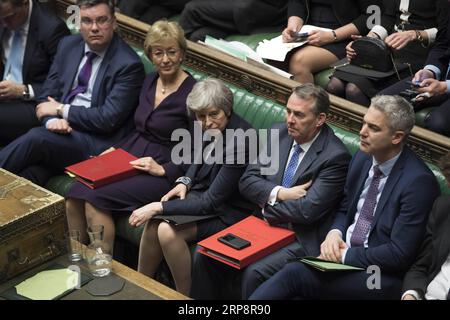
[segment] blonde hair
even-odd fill
[[[156,43],[160,43],[169,40],[175,40],[178,44],[183,54],[186,52],[187,47],[187,43],[184,35],[184,31],[177,22],[164,20],[159,20],[152,25],[149,30],[145,39],[144,48],[147,55],[150,56],[153,47]]]

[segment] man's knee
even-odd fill
[[[432,112],[430,116],[425,120],[425,127],[430,130],[447,136],[450,136],[450,124],[449,117],[448,115],[444,115],[439,111],[441,110],[437,110],[433,112]]]

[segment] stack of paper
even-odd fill
[[[58,269],[56,270],[51,270],[43,271],[30,278],[27,279],[16,286],[17,294],[33,300],[51,300],[59,296],[65,292],[74,288],[79,284],[79,274],[69,269]]]
[[[266,39],[260,42],[256,50],[257,55],[265,59],[269,59],[279,61],[284,61],[288,52],[295,48],[299,47],[307,43],[308,41],[299,42],[295,42],[285,43],[282,39],[282,35],[271,39],[270,40]],[[331,29],[312,26],[313,25],[304,25],[299,32],[304,33],[309,33],[314,30],[331,31]]]

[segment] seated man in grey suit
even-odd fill
[[[240,182],[240,190],[243,196],[260,206],[262,217],[272,225],[283,226],[296,232],[297,241],[258,261],[243,270],[242,279],[242,298],[248,298],[257,287],[285,265],[287,259],[300,255],[318,255],[320,251],[319,247],[331,222],[330,214],[341,198],[350,157],[346,148],[325,123],[329,106],[329,96],[324,90],[311,84],[306,84],[295,88],[287,103],[286,110],[286,123],[276,124],[269,130],[271,135],[279,133],[279,140],[272,144],[270,136],[267,143],[268,149],[263,153],[271,156],[273,161],[278,161],[278,171],[271,175],[263,175],[270,165],[264,166],[260,164],[249,165]],[[197,299],[210,299],[227,298],[220,295],[223,288],[220,284],[227,273],[232,273],[232,268],[198,253],[194,258],[193,277],[191,296]],[[279,158],[274,160],[275,148],[279,148]]]
[[[61,40],[57,53],[41,93],[37,100],[39,103],[36,109],[37,117],[43,122],[44,126],[34,128],[24,135],[16,139],[0,151],[0,166],[40,184],[44,184],[49,177],[48,170],[61,171],[68,165],[84,160],[105,150],[129,133],[133,125],[132,117],[138,98],[144,75],[143,65],[134,51],[115,34],[116,22],[114,15],[114,7],[111,1],[103,0],[79,0],[81,20],[80,34],[69,36]]]
[[[0,54],[2,58],[0,65],[0,72],[2,79],[0,83],[0,146],[4,146],[33,127],[40,125],[35,113],[36,102],[34,98],[41,94],[41,90],[56,52],[59,41],[70,33],[64,21],[46,10],[37,0],[0,0],[0,37],[1,45]]]

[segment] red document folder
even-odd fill
[[[92,189],[139,174],[139,170],[133,168],[129,162],[138,159],[122,149],[117,149],[113,151],[78,163],[65,168],[67,172],[75,175],[77,180]]]
[[[241,269],[291,243],[295,240],[295,233],[287,229],[271,226],[264,221],[254,216],[250,216],[245,219],[197,243],[200,247],[198,251],[203,254],[236,268]],[[235,249],[218,241],[218,238],[230,233],[251,242],[250,246],[240,250]]]

